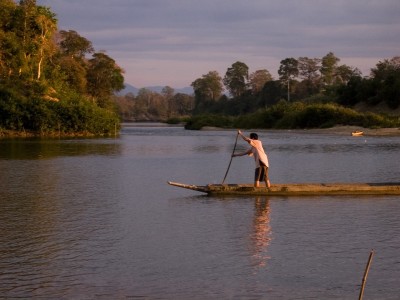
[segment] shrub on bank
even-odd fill
[[[166,122],[168,124],[174,125],[176,124],[187,123],[190,119],[190,117],[171,117],[173,118],[169,118]]]
[[[282,101],[277,104],[269,108],[241,116],[231,117],[216,115],[204,115],[192,117],[186,125],[186,129],[200,129],[205,126],[211,126],[225,128],[241,128],[245,129],[256,128],[297,129],[326,128],[332,127],[336,125],[351,125],[369,128],[396,127],[400,126],[400,122],[398,118],[387,117],[372,113],[360,113],[352,109],[343,107],[339,105],[331,103],[308,104],[301,102],[289,103]]]
[[[46,135],[80,134],[93,135],[103,135],[112,134],[120,128],[120,121],[116,113],[99,107],[91,103],[84,99],[76,98],[74,100],[68,99],[57,102],[44,100],[39,97],[29,99],[4,89],[0,91],[0,128],[17,132],[28,131],[35,134]]]
[[[185,129],[198,130],[199,130],[203,127],[208,126],[223,128],[232,128],[234,124],[234,117],[214,114],[210,114],[208,115],[198,115],[191,117],[188,121],[185,126]]]

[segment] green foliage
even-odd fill
[[[360,113],[352,109],[343,107],[333,103],[315,104],[293,103],[287,107],[281,119],[277,121],[273,127],[278,128],[328,128],[337,125],[354,125],[367,128],[374,127],[391,127],[398,126],[399,124],[398,120],[393,119],[372,113]]]
[[[249,75],[249,85],[253,94],[256,94],[260,92],[266,83],[266,82],[271,81],[273,80],[272,76],[269,72],[268,70],[264,69],[260,70],[257,70]]]
[[[278,71],[279,76],[282,81],[287,82],[293,78],[298,76],[299,72],[298,66],[299,64],[298,60],[294,58],[286,58],[280,62],[280,67]]]
[[[21,96],[13,91],[5,89],[0,89],[0,127],[3,129],[19,131],[27,131],[45,135],[76,134],[97,135],[114,134],[115,126],[119,129],[119,118],[115,113],[93,105],[85,99],[81,98],[69,99],[57,102],[51,101],[45,101],[38,97],[30,99]]]
[[[198,115],[209,114],[217,114],[235,116],[235,121],[239,127],[280,128],[315,128],[328,127],[337,124],[344,124],[366,126],[392,126],[397,123],[392,120],[374,115],[363,115],[348,109],[361,102],[365,103],[370,106],[382,103],[386,103],[389,108],[395,109],[400,106],[400,57],[393,57],[392,59],[379,62],[375,68],[371,70],[371,77],[362,77],[359,70],[345,65],[338,65],[340,59],[330,52],[321,59],[304,57],[283,59],[279,70],[280,80],[261,80],[263,84],[262,89],[256,80],[256,72],[251,74],[246,90],[240,93],[232,92],[235,77],[247,78],[243,76],[232,76],[240,72],[233,72],[244,63],[237,62],[229,68],[224,79],[225,88],[230,92],[232,97],[224,96],[215,102],[204,100],[197,102],[194,113]],[[283,104],[280,99],[290,99],[289,102],[298,101],[291,104]],[[200,92],[207,90],[200,88],[196,93],[196,101]],[[338,103],[346,107],[341,107],[330,102]],[[236,81],[242,83],[246,80]],[[216,125],[211,119],[211,124]]]
[[[95,53],[92,59],[86,59],[85,54],[95,52],[90,42],[74,31],[62,31],[57,44],[54,35],[57,30],[57,21],[55,15],[49,8],[36,5],[36,0],[21,0],[18,4],[10,0],[1,0],[0,5],[0,126],[1,130],[22,131],[41,135],[66,134],[70,135],[77,134],[98,135],[112,133],[119,128],[119,120],[111,99],[113,92],[123,88],[123,70],[116,64],[114,60],[103,53]]]
[[[123,72],[122,69],[117,66],[114,60],[107,55],[103,53],[94,53],[93,58],[88,61],[87,81],[88,81],[87,89],[90,95],[98,99],[98,102],[101,107],[107,107],[107,101],[110,97],[114,91],[118,91],[124,88],[124,79],[122,75]]]
[[[392,118],[372,113],[359,113],[352,109],[343,107],[333,103],[317,104],[307,104],[299,102],[291,103],[280,101],[279,103],[265,110],[261,109],[253,113],[235,117],[231,117],[215,115],[204,115],[192,117],[185,127],[188,129],[200,129],[205,126],[212,126],[224,128],[242,128],[246,129],[255,128],[296,129],[311,128],[327,128],[336,125],[354,125],[367,128],[380,127],[396,127],[400,125],[399,118]]]
[[[344,105],[354,105],[360,102],[366,103],[370,105],[375,105],[383,102],[387,104],[389,108],[395,109],[400,106],[400,57],[395,57],[390,60],[386,60],[378,63],[376,68],[372,69],[372,78],[362,78],[359,76],[355,76],[351,77],[347,84],[339,86],[337,89],[337,94],[338,102]]]
[[[23,126],[24,112],[22,108],[27,100],[22,96],[14,92],[13,90],[7,89],[0,89],[0,127],[5,129],[16,130],[23,130]]]
[[[166,122],[168,124],[174,125],[182,123],[186,123],[190,121],[190,118],[188,117],[171,117],[173,118],[169,118]]]
[[[322,58],[322,66],[320,70],[322,77],[322,79],[325,84],[330,85],[334,82],[335,76],[335,72],[337,68],[337,64],[341,60],[335,56],[334,53],[330,52]]]
[[[385,60],[377,64],[376,68],[372,69],[373,81],[378,88],[376,92],[376,98],[381,101],[385,101],[390,108],[396,108],[400,106],[400,57],[393,57],[391,60]]]
[[[249,76],[249,69],[247,65],[243,62],[237,61],[229,68],[228,68],[226,73],[223,79],[223,82],[230,93],[234,98],[242,95],[246,91],[247,83]]]
[[[80,59],[84,58],[85,54],[91,53],[95,52],[91,42],[85,38],[79,35],[76,31],[72,30],[67,31],[61,30],[60,33],[62,39],[60,43],[60,49],[66,56],[70,57],[74,57]]]

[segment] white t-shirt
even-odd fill
[[[269,166],[268,158],[263,148],[262,143],[261,141],[257,140],[250,139],[249,143],[252,147],[251,148],[251,154],[249,155],[253,155],[255,160],[256,168],[260,167],[260,161],[266,165],[268,168]]]

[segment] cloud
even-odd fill
[[[156,85],[167,85],[175,87],[187,86],[193,81],[212,70],[216,70],[223,76],[227,68],[237,61],[241,61],[249,65],[251,73],[257,69],[268,69],[272,74],[276,74],[280,61],[288,57],[322,57],[329,52],[334,52],[341,62],[359,68],[366,76],[379,60],[399,55],[400,43],[400,2],[396,0],[338,0],[334,1],[320,0],[204,0],[200,1],[180,0],[37,0],[38,5],[50,6],[58,16],[60,29],[74,29],[92,42],[96,50],[105,50],[126,72],[125,77],[127,82],[137,86]]]

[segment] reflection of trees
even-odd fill
[[[121,153],[121,145],[113,140],[101,139],[82,139],[60,140],[43,139],[24,140],[12,139],[14,140],[1,141],[0,152],[0,158],[11,159],[49,159],[64,156],[75,156],[98,155],[102,155],[106,156],[111,155],[115,155]]]
[[[251,237],[252,250],[253,254],[252,253],[253,262],[255,267],[262,267],[266,265],[266,261],[270,258],[267,254],[268,247],[270,243],[271,239],[270,214],[269,200],[266,198],[257,197],[255,201],[255,215],[253,223],[253,231]]]

